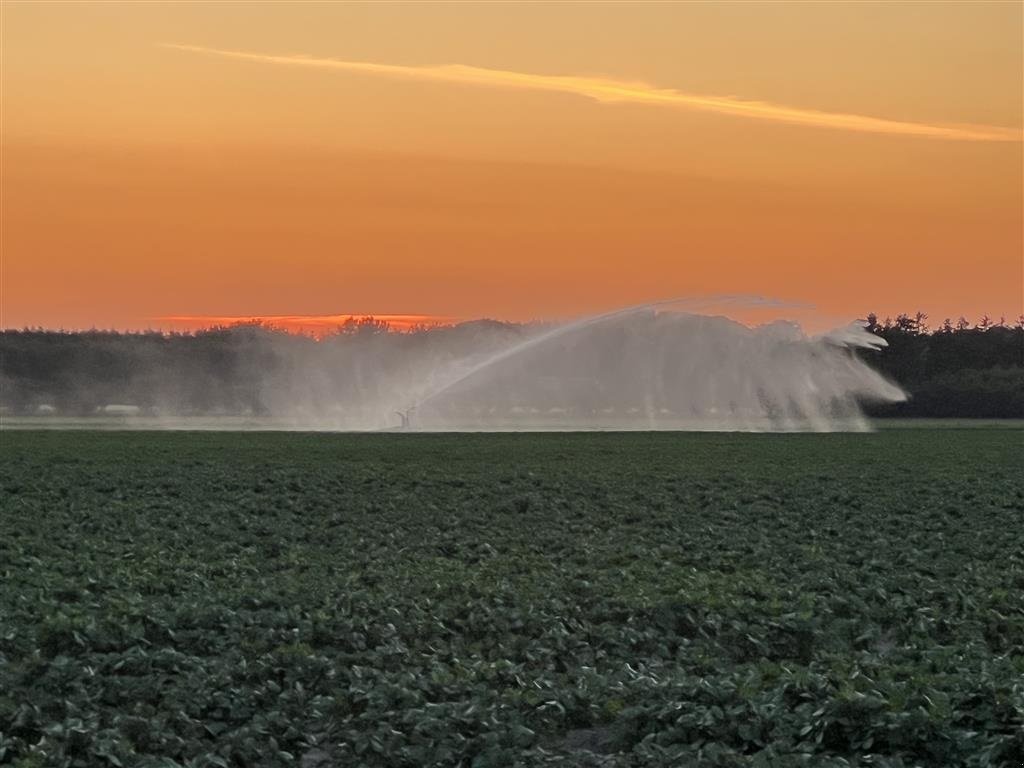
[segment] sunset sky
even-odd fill
[[[937,324],[943,317],[1016,316],[1024,312],[1023,4],[1019,3],[662,3],[640,4],[25,3],[2,1],[1,326],[165,328],[244,317],[367,314],[523,320],[563,318],[676,296],[751,293],[815,306],[787,312],[811,326],[921,309]]]

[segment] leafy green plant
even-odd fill
[[[1019,478],[1020,432],[1015,430],[891,430],[869,435],[362,435],[3,432],[0,455],[0,763],[24,766],[507,766],[1007,766],[1024,760],[1024,482]]]

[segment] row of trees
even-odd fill
[[[348,321],[323,338],[291,333],[258,322],[184,333],[92,331],[9,330],[0,332],[0,408],[10,414],[34,414],[44,407],[69,416],[85,416],[112,405],[132,405],[147,414],[198,415],[266,414],[280,411],[285,399],[305,398],[309,411],[321,411],[333,401],[356,403],[374,396],[389,381],[434,355],[469,355],[521,334],[520,327],[487,321],[437,328],[422,327],[399,333],[391,331],[387,323],[371,317]],[[374,360],[371,371],[365,361]]]
[[[955,321],[947,318],[934,329],[929,327],[927,314],[919,312],[912,316],[904,314],[881,321],[873,313],[867,317],[867,329],[885,339],[888,345],[879,352],[865,355],[872,365],[902,386],[911,396],[906,403],[867,406],[870,413],[879,416],[981,417],[998,418],[1024,418],[1024,315],[1011,325],[1004,319],[994,320],[986,316],[973,324],[963,317]]]
[[[521,325],[484,321],[398,333],[373,317],[350,321],[322,339],[286,333],[264,325],[252,324],[187,333],[17,330],[0,331],[0,408],[7,414],[32,414],[49,407],[64,415],[88,415],[113,404],[131,405],[145,413],[188,414],[261,414],[278,411],[283,399],[301,391],[311,412],[331,405],[325,399],[355,403],[381,395],[390,381],[406,380],[454,361],[472,359],[522,338],[532,330]],[[875,416],[990,417],[1024,417],[1024,317],[1011,325],[1001,321],[946,321],[931,330],[923,313],[882,320],[869,314],[867,329],[888,341],[884,350],[857,352],[873,366],[912,395],[906,404],[864,404]]]

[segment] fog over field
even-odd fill
[[[854,350],[883,348],[887,342],[856,323],[819,336],[807,336],[795,323],[779,321],[751,328],[724,317],[669,311],[669,305],[694,305],[693,300],[631,307],[560,325],[516,325],[484,320],[397,334],[370,319],[350,323],[321,341],[251,325],[187,336],[144,335],[99,337],[69,355],[54,349],[53,360],[67,368],[53,382],[33,385],[23,370],[27,356],[10,355],[4,373],[11,380],[4,407],[21,414],[57,409],[62,415],[144,415],[147,426],[178,427],[185,417],[251,417],[260,427],[335,430],[548,430],[629,429],[802,430],[866,429],[859,402],[901,402],[905,393],[870,367]],[[726,301],[749,304],[766,300],[726,297]],[[224,421],[224,428],[237,428],[237,421]]]

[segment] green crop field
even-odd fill
[[[31,431],[0,433],[0,761],[20,766],[541,766],[1018,766],[1024,755],[1024,430],[895,428],[872,434],[534,434],[470,435]]]

